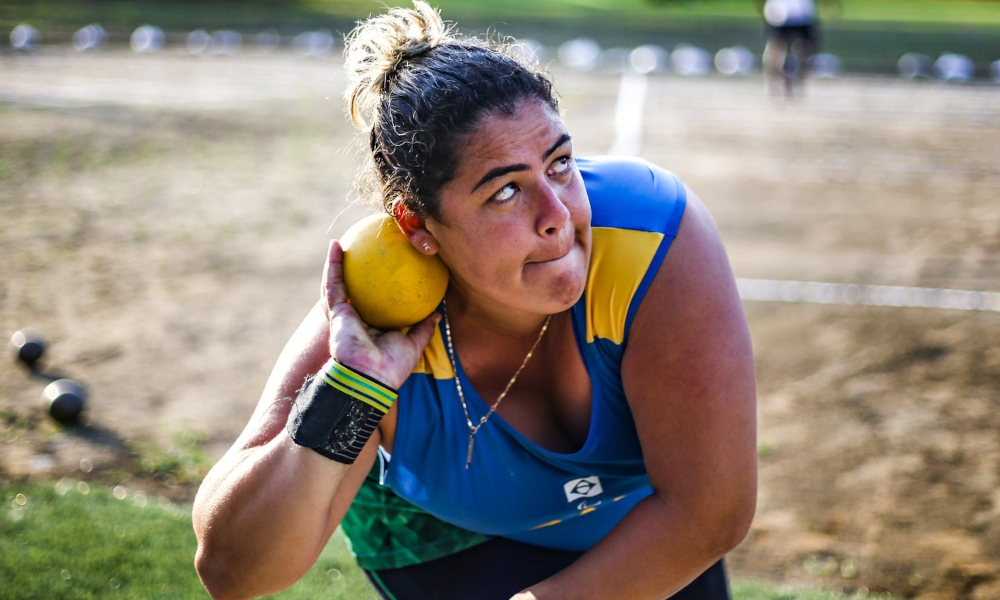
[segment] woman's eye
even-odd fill
[[[495,193],[491,198],[492,201],[500,203],[506,202],[513,198],[516,191],[514,184],[507,184]]]
[[[560,175],[564,174],[570,170],[570,157],[566,156],[558,159],[553,163],[550,169],[550,173],[553,175]]]

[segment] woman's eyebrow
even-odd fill
[[[548,158],[550,156],[560,147],[571,140],[571,136],[567,133],[563,133],[558,139],[542,156],[543,160]]]
[[[492,180],[512,172],[519,172],[529,170],[529,165],[520,162],[519,164],[497,167],[489,171],[476,183],[470,192],[474,192],[488,182]],[[546,160],[559,148],[571,140],[569,133],[563,133],[553,145],[542,154],[542,159]]]
[[[512,172],[516,172],[525,171],[529,169],[528,165],[521,163],[512,165],[494,168],[487,172],[476,184],[471,191],[473,193],[478,189],[488,182],[492,180]]]

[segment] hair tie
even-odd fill
[[[402,59],[407,59],[415,57],[430,51],[435,45],[423,40],[422,42],[414,42],[401,49],[401,55]]]
[[[425,54],[438,45],[427,41],[409,42],[405,47],[400,48],[386,74],[396,75],[403,62]]]

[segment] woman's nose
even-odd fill
[[[543,236],[551,236],[559,233],[570,218],[570,212],[567,206],[562,200],[554,186],[550,185],[543,185],[540,192],[537,225],[538,233]]]

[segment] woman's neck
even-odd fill
[[[525,339],[534,340],[549,315],[521,310],[501,305],[491,301],[466,294],[450,286],[446,294],[446,309],[453,326],[458,322],[465,338],[476,339],[480,337],[488,338]]]

